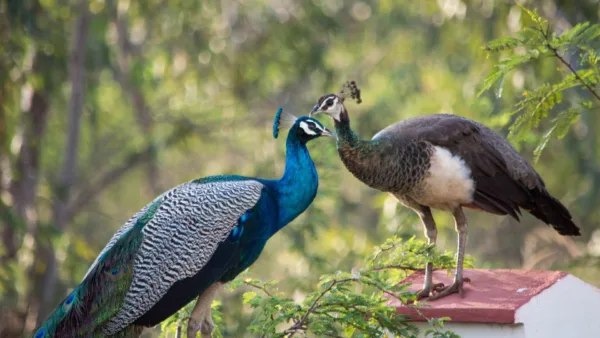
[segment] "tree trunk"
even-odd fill
[[[16,174],[10,184],[10,191],[12,198],[12,203],[13,209],[20,220],[27,225],[29,232],[36,221],[35,202],[39,178],[40,164],[40,156],[42,140],[47,126],[49,102],[48,101],[48,94],[43,90],[35,90],[31,96],[30,105],[29,109],[25,110],[23,116],[22,142],[16,162]],[[9,257],[14,257],[19,246],[15,243],[16,239],[14,237],[10,240],[11,246],[15,251],[9,250]]]
[[[6,114],[4,108],[4,101],[6,88],[3,84],[0,88],[0,194],[3,194],[5,188],[2,180],[4,165],[7,163],[3,163],[8,151],[8,137],[6,127],[7,123],[6,118]],[[9,259],[16,253],[16,249],[14,248],[13,231],[12,225],[9,222],[8,217],[2,217],[0,220],[0,224],[2,227],[2,242],[4,250],[0,252],[0,264],[4,264]],[[10,212],[9,207],[4,204],[0,196],[0,215],[6,215]]]
[[[136,119],[148,146],[154,149],[154,139],[153,131],[154,123],[150,109],[147,104],[143,92],[132,83],[130,70],[132,61],[132,45],[129,39],[129,34],[128,23],[124,13],[119,13],[117,10],[115,23],[117,28],[118,46],[119,49],[117,53],[118,66],[114,71],[114,76],[124,92],[128,96],[134,112]],[[158,168],[156,158],[156,152],[153,151],[147,164],[146,171],[147,182],[152,194],[156,195],[163,192],[158,182]]]
[[[4,265],[8,265],[16,260],[17,252],[21,249],[24,233],[34,234],[36,230],[37,219],[36,200],[40,175],[40,156],[48,120],[49,106],[49,95],[47,89],[41,88],[33,90],[27,87],[22,87],[22,96],[27,96],[27,104],[21,107],[21,119],[16,137],[21,141],[13,164],[6,167],[14,167],[14,172],[6,187],[11,197],[11,206],[0,202],[4,217],[2,225],[2,242],[6,251],[0,262]],[[13,306],[0,321],[0,325],[4,331],[0,331],[0,336],[13,336],[22,329],[21,324],[26,316],[24,309]],[[52,61],[48,56],[42,53],[36,53],[32,61],[31,73],[41,75],[50,65]],[[18,299],[16,288],[8,288],[3,296],[16,304]],[[2,154],[7,154],[8,135],[2,135],[1,140]],[[6,126],[3,122],[0,126]]]
[[[81,118],[83,110],[85,87],[85,73],[86,39],[89,21],[88,1],[81,0],[79,6],[79,13],[73,34],[73,45],[70,58],[69,70],[71,86],[71,97],[68,108],[68,128],[62,169],[56,187],[53,203],[53,223],[61,233],[66,226],[67,212],[71,188],[75,180],[77,167],[78,149],[80,136]],[[55,253],[50,243],[45,256],[46,266],[40,299],[40,306],[36,323],[40,325],[50,312],[54,304],[54,295],[57,278],[57,265]]]

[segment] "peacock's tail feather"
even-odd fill
[[[143,237],[141,230],[152,218],[161,202],[157,199],[137,221],[134,227],[120,238],[111,249],[104,254],[94,268],[88,275],[62,302],[34,334],[33,338],[60,337],[104,337],[103,325],[119,311],[122,302],[133,278],[133,262]],[[137,337],[141,332],[141,327],[131,325],[120,331],[116,337]]]

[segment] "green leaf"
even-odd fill
[[[507,59],[496,64],[492,73],[491,73],[484,79],[484,83],[481,89],[477,95],[480,96],[486,91],[490,89],[497,81],[502,80],[507,73],[516,68],[522,65],[539,56],[539,52],[535,50],[532,50],[520,55],[513,55]],[[501,81],[502,86],[504,81]]]
[[[243,302],[244,304],[248,304],[252,301],[257,297],[257,293],[252,291],[248,291],[250,292],[245,292],[243,295]]]
[[[498,52],[503,50],[510,49],[514,48],[520,45],[522,45],[522,40],[516,38],[510,37],[501,37],[503,38],[496,39],[489,42],[485,48],[487,52]]]

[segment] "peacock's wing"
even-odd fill
[[[194,275],[208,262],[220,243],[226,239],[242,215],[256,204],[264,187],[260,182],[252,180],[238,180],[203,183],[191,182],[178,186],[158,197],[126,223],[113,237],[94,263],[79,286],[60,305],[36,334],[36,338],[47,336],[82,336],[111,335],[128,326],[156,304],[175,282]]]

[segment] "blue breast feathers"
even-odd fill
[[[230,241],[235,242],[239,241],[244,231],[244,224],[249,218],[251,211],[252,210],[247,210],[238,220],[237,226],[234,227],[231,232],[227,239]]]

